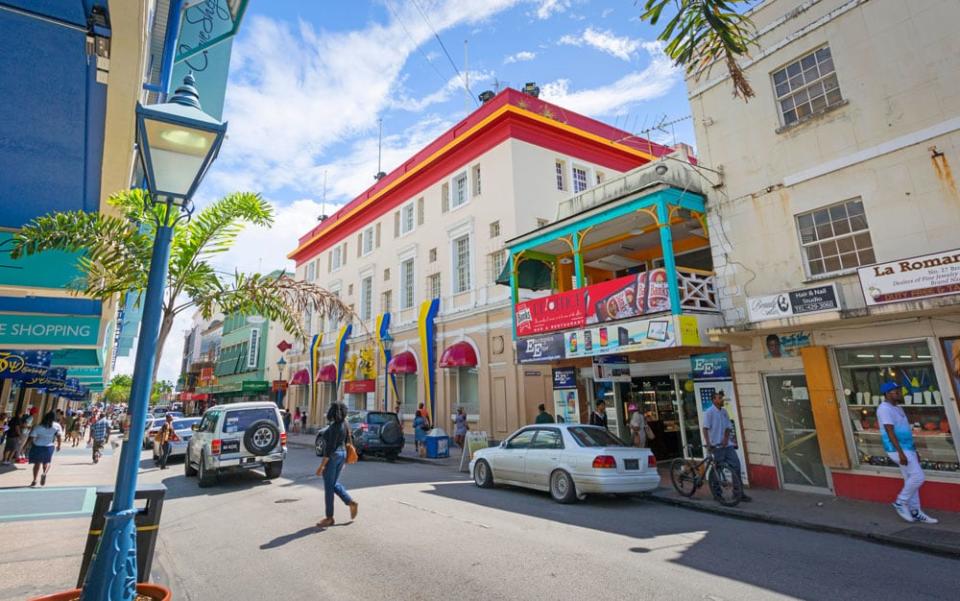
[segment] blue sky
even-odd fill
[[[217,259],[221,270],[264,271],[293,266],[285,257],[321,214],[325,173],[327,182],[327,214],[371,185],[377,169],[377,124],[382,117],[384,134],[383,170],[388,172],[478,106],[467,95],[433,33],[438,32],[459,71],[464,73],[464,39],[469,43],[470,87],[475,95],[500,83],[520,89],[527,80],[540,84],[541,97],[636,133],[660,122],[690,115],[682,75],[659,50],[655,29],[639,20],[640,8],[631,0],[252,0],[234,47],[224,117],[229,123],[228,138],[218,159],[197,195],[198,206],[231,191],[258,191],[276,207],[274,227],[245,229],[234,249]],[[649,135],[660,143],[694,142],[690,119]],[[183,340],[174,335],[164,353],[160,377],[176,379]],[[189,314],[178,318],[174,332],[189,328]]]

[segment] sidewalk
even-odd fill
[[[461,461],[461,450],[454,445],[451,440],[450,447],[450,455],[448,458],[436,459],[430,459],[418,456],[415,451],[413,443],[409,435],[407,443],[398,460],[446,467],[452,469],[458,469]],[[305,448],[314,449],[315,439],[316,434],[298,434],[288,433],[288,446],[298,448]]]
[[[706,486],[702,487],[693,498],[680,496],[672,486],[667,468],[661,466],[661,486],[649,496],[655,501],[696,510],[720,514],[739,519],[757,521],[849,536],[933,554],[960,557],[960,515],[948,512],[931,512],[941,522],[936,525],[908,524],[900,519],[889,504],[860,501],[825,495],[780,490],[748,489],[752,502],[741,503],[735,507],[725,507],[714,501]]]

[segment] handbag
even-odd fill
[[[346,464],[354,464],[359,460],[359,456],[355,447],[352,442],[352,433],[349,429],[349,426],[346,426],[348,430],[348,440],[345,444],[346,456]]]

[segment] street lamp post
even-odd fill
[[[385,382],[384,385],[384,392],[385,396],[384,401],[384,411],[390,411],[389,399],[390,383],[389,364],[384,365]],[[394,340],[392,336],[386,331],[381,337],[381,343],[383,347],[385,357],[391,357],[391,353]]]
[[[147,408],[151,390],[164,293],[174,226],[182,219],[189,219],[193,209],[191,198],[219,151],[227,126],[202,111],[193,75],[189,73],[168,103],[147,106],[137,105],[137,149],[144,171],[151,212],[157,225],[149,272],[129,402],[131,426],[122,448],[112,504],[83,587],[81,601],[131,601],[135,598],[137,577],[135,510],[134,503]]]
[[[283,375],[284,369],[287,363],[284,357],[282,355],[276,363],[278,370],[278,381],[282,383],[283,381]],[[281,387],[277,391],[277,404],[279,408],[283,409],[283,397],[285,392]]]

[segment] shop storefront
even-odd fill
[[[412,420],[417,409],[419,384],[417,375],[418,369],[416,355],[412,352],[407,350],[393,355],[387,367],[388,374],[396,383],[395,394],[399,395],[400,411],[404,420]],[[394,410],[396,398],[390,404],[389,410]]]
[[[478,366],[477,352],[471,344],[465,341],[461,341],[448,346],[443,352],[440,358],[439,366],[446,371],[449,384],[451,413],[462,407],[470,420],[476,421],[479,417]]]

